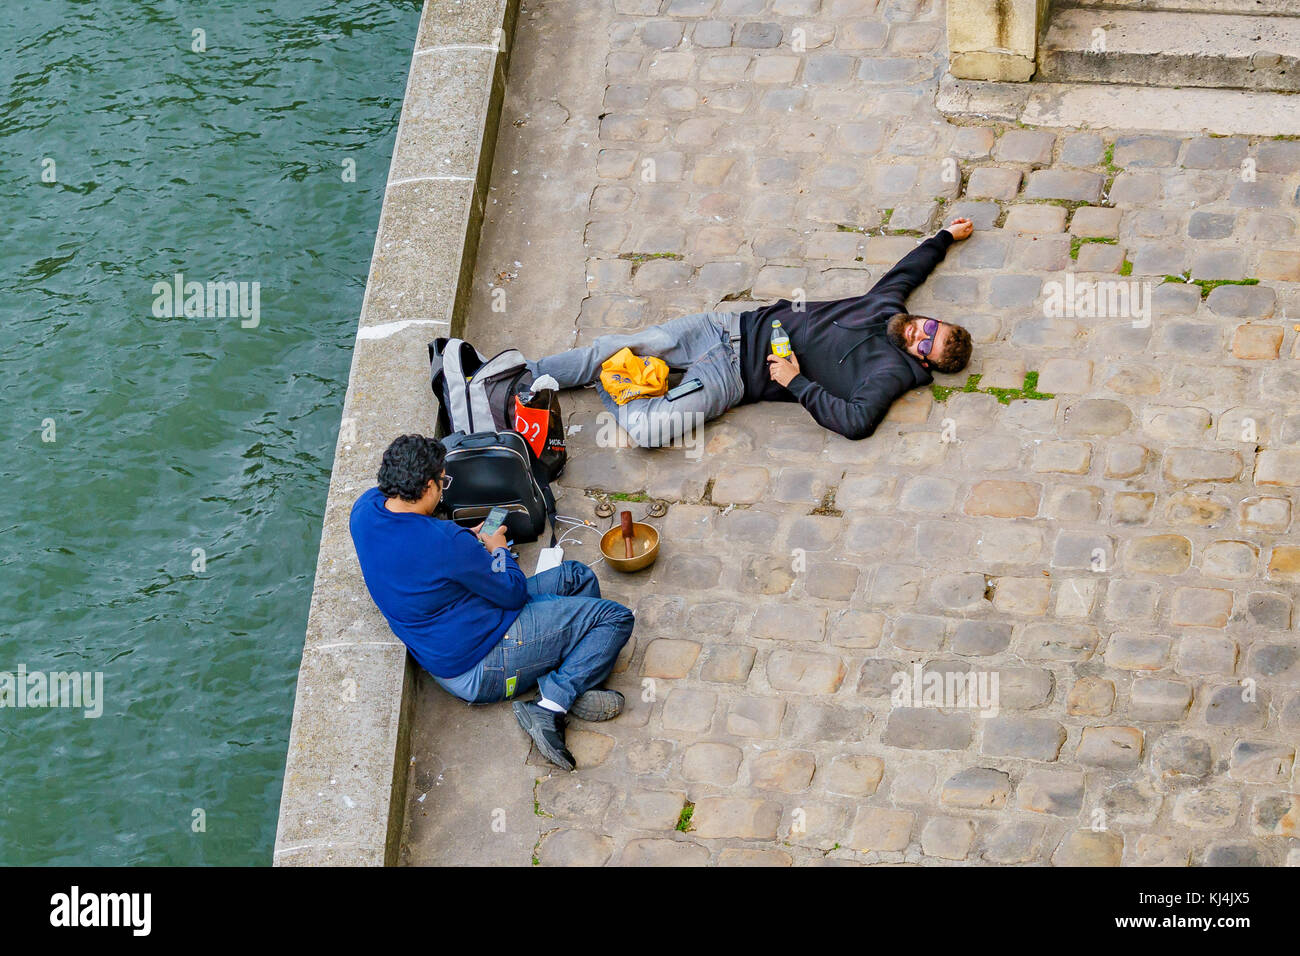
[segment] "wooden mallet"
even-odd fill
[[[632,512],[623,510],[620,514],[620,519],[623,537],[625,545],[625,557],[629,559],[633,557],[633,550],[634,533]]]

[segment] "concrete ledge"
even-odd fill
[[[1020,123],[1037,126],[1091,129],[1117,129],[1263,136],[1300,135],[1300,111],[1294,94],[1198,88],[1173,89],[1113,84],[1039,83],[1024,84],[966,81],[945,74],[936,97],[936,107],[947,116]]]
[[[1201,13],[1066,9],[1055,16],[1038,52],[1038,77],[1051,82],[1094,82],[1145,85],[1155,76],[1162,86],[1189,86],[1289,92],[1300,91],[1300,19],[1289,17]]]
[[[361,314],[328,495],[288,750],[274,856],[274,865],[388,865],[395,864],[404,812],[414,675],[410,658],[366,593],[347,527],[352,501],[373,482],[381,451],[397,433],[431,430],[434,416],[423,345],[434,336],[462,326],[477,248],[519,0],[428,0],[422,12]]]
[[[1300,15],[1300,7],[1295,0],[1070,0],[1071,6],[1107,11],[1134,9],[1146,12],[1160,11],[1216,13],[1291,16]]]
[[[1020,83],[1005,83],[960,79],[946,73],[941,79],[936,97],[936,108],[947,116],[1016,122],[1023,110],[1029,94],[1029,87]]]

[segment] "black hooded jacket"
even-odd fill
[[[890,343],[885,333],[889,317],[906,310],[904,301],[944,257],[954,238],[946,229],[921,243],[884,275],[866,295],[826,302],[807,302],[799,312],[788,299],[742,314],[740,358],[745,392],[740,404],[761,401],[799,401],[819,424],[851,439],[870,437],[897,398],[914,387],[928,385],[933,378],[917,359]],[[770,379],[766,358],[770,351],[771,323],[779,318],[802,370],[786,389]]]

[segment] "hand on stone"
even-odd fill
[[[950,232],[954,239],[958,241],[968,238],[973,233],[973,222],[968,218],[960,217],[954,219],[946,229]]]

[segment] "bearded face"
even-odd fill
[[[887,322],[886,331],[887,338],[890,343],[901,350],[907,351],[909,344],[905,335],[905,330],[911,319],[911,315],[900,313],[891,317]]]

